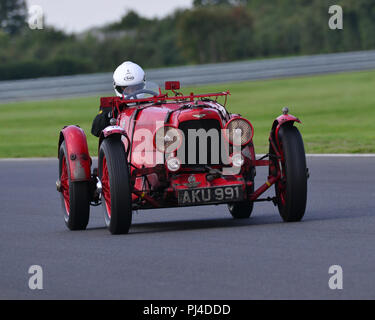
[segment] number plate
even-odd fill
[[[178,203],[180,206],[191,205],[197,205],[211,203],[223,203],[234,202],[243,200],[243,190],[241,185],[234,186],[229,186],[209,188],[200,188],[184,190],[178,190]]]

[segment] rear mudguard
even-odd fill
[[[279,131],[282,126],[291,125],[293,125],[295,121],[296,122],[301,123],[301,121],[296,117],[292,115],[287,114],[283,114],[278,117],[277,117],[273,123],[270,136],[271,141],[275,142],[279,150],[280,150],[279,136]]]
[[[66,148],[67,152],[68,167],[70,172],[70,181],[74,182],[77,181],[89,181],[91,178],[91,157],[90,159],[88,148],[86,136],[83,130],[77,126],[68,126],[61,129],[58,147],[58,152],[59,152],[61,144],[65,141]]]

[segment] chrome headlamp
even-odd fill
[[[225,135],[228,140],[231,144],[238,145],[245,145],[250,142],[253,137],[253,128],[250,122],[246,119],[238,117],[231,120],[226,124],[225,129]]]

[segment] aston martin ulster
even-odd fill
[[[303,218],[306,206],[308,174],[303,141],[295,123],[300,123],[299,119],[289,113],[288,109],[284,107],[282,114],[273,121],[269,137],[269,152],[257,159],[253,142],[254,129],[250,121],[238,114],[232,114],[225,108],[230,95],[229,91],[206,94],[181,94],[179,81],[167,81],[164,94],[159,87],[150,84],[119,97],[104,97],[100,99],[101,110],[110,110],[111,118],[108,125],[99,134],[97,167],[93,168],[93,162],[90,156],[84,131],[78,125],[70,125],[61,130],[58,144],[59,176],[56,184],[61,197],[65,223],[70,230],[83,230],[88,226],[90,206],[103,206],[105,224],[113,235],[128,233],[132,220],[132,214],[135,210],[226,204],[229,212],[236,219],[245,219],[250,217],[255,202],[269,201],[276,205],[283,220],[287,222],[299,221]],[[268,179],[256,188],[254,183],[257,166],[268,166]],[[261,198],[262,194],[273,185],[275,189],[274,197]]]

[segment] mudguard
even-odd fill
[[[127,147],[130,143],[130,142],[127,135],[125,130],[121,127],[116,125],[114,126],[109,126],[104,129],[101,133],[99,139],[99,149],[103,140],[111,136],[116,136],[120,138],[123,136],[126,138],[127,142]]]
[[[111,135],[118,134],[122,135],[126,135],[126,131],[121,127],[116,125],[114,126],[109,126],[104,129],[101,134],[105,138],[106,138]]]
[[[88,148],[86,136],[83,130],[77,126],[67,126],[62,129],[60,133],[60,137],[58,147],[59,151],[61,144],[65,141],[66,146],[69,165],[68,166],[70,173],[70,181],[89,181],[91,178],[91,157],[90,159]]]
[[[271,131],[271,139],[276,142],[276,144],[280,149],[279,138],[279,134],[278,134],[281,127],[281,126],[286,125],[293,125],[294,121],[295,122],[301,123],[301,121],[296,117],[292,115],[288,114],[283,114],[278,117],[277,117],[273,123]]]

